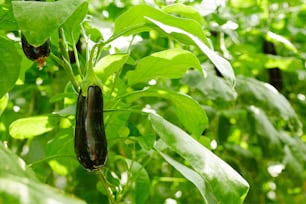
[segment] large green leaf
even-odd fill
[[[192,43],[198,46],[204,54],[208,55],[207,56],[220,72],[225,78],[229,80],[232,86],[236,85],[235,84],[235,76],[231,65],[227,60],[220,56],[215,52],[208,47],[201,38],[200,36],[193,33],[188,30],[168,24],[163,21],[159,21],[155,19],[147,17],[146,18],[152,22],[165,32],[170,35],[174,37],[178,34],[185,36],[193,41],[192,42]]]
[[[286,98],[281,94],[272,86],[270,84],[259,81],[253,78],[245,77],[240,75],[237,81],[237,87],[236,89],[238,93],[238,99],[247,105],[251,105],[255,104],[266,112],[269,117],[279,120],[279,118],[286,121],[289,125],[289,127],[296,131],[300,131],[301,125],[294,110]]]
[[[270,157],[277,161],[283,159],[283,162],[286,166],[287,171],[291,174],[301,178],[303,177],[304,171],[306,164],[306,146],[304,142],[298,137],[289,135],[287,132],[278,130],[276,129],[263,111],[255,106],[250,106],[249,110],[252,126],[255,134],[258,135],[258,142],[261,146],[264,151],[265,157]]]
[[[0,79],[0,85],[1,83],[0,90],[0,98],[14,86],[18,78],[20,70],[21,57],[18,53],[16,48],[13,42],[0,37],[0,74],[1,72]]]
[[[0,194],[2,199],[0,200],[6,203],[10,203],[11,201],[15,201],[12,203],[20,204],[37,203],[35,204],[56,203],[65,203],[84,204],[85,202],[74,197],[65,194],[61,192],[56,189],[52,188],[47,185],[37,182],[36,182],[31,179],[23,177],[15,176],[16,175],[0,172]]]
[[[18,119],[14,121],[14,122],[10,124],[9,129],[10,134],[13,138],[20,139],[30,138],[36,136],[37,136],[50,131],[54,128],[57,122],[57,118],[53,116],[45,116],[41,115],[43,116],[36,116]]]
[[[8,172],[13,175],[22,177],[26,177],[34,181],[37,181],[37,179],[31,169],[26,168],[26,166],[25,162],[16,155],[14,153],[4,146],[2,142],[0,142],[0,158],[1,162],[0,169],[0,173],[4,172]]]
[[[197,45],[208,57],[212,61],[223,76],[231,81],[232,85],[234,85],[235,81],[234,73],[231,66],[229,62],[217,54],[207,46],[208,42],[202,28],[200,24],[193,20],[189,19],[176,17],[165,13],[159,10],[146,5],[139,5],[133,7],[123,14],[116,19],[115,24],[113,35],[111,39],[119,36],[124,34],[126,35],[136,33],[147,30],[156,29],[156,26],[167,34],[176,39],[184,43]],[[156,25],[155,26],[149,23],[150,22]]]
[[[132,85],[141,82],[146,82],[150,80],[158,77],[165,78],[178,78],[182,77],[185,73],[187,69],[192,68],[198,69],[203,76],[204,74],[199,61],[195,55],[188,51],[180,49],[171,49],[159,52],[158,52],[146,57],[142,58],[138,63],[135,70],[127,73],[128,84]]]
[[[192,135],[196,137],[200,136],[203,131],[207,128],[208,124],[208,119],[205,112],[199,104],[193,99],[189,96],[181,93],[164,89],[159,89],[150,87],[152,88],[145,89],[141,91],[136,91],[130,94],[127,99],[130,101],[134,101],[142,97],[158,97],[167,99],[171,101],[174,106],[176,114],[179,120],[184,126]]]
[[[190,71],[182,78],[182,82],[188,85],[197,89],[198,90],[204,95],[205,99],[209,99],[211,100],[224,102],[235,101],[237,97],[237,93],[236,92],[223,78],[210,74],[205,78],[204,78],[198,73],[194,71]]]
[[[85,3],[87,6],[87,3],[82,0],[59,0],[61,1],[50,2],[28,1],[12,1],[13,8],[13,12],[17,22],[19,28],[25,36],[27,40],[31,45],[38,46],[44,43],[51,35],[55,31],[69,19],[79,7],[83,8]],[[71,26],[80,23],[80,18],[76,18],[77,22],[70,20],[69,22]]]
[[[205,204],[213,203],[217,203],[217,201],[215,199],[214,195],[211,194],[211,188],[209,191],[205,183],[205,179],[198,173],[192,169],[177,161],[172,158],[168,155],[162,152],[160,145],[161,140],[154,145],[154,146],[158,153],[169,163],[187,179],[190,181],[197,187],[201,194],[203,198]]]
[[[214,199],[219,203],[234,203],[232,204],[242,203],[246,196],[249,188],[248,184],[238,173],[222,160],[211,152],[181,129],[155,114],[150,114],[149,119],[151,120],[153,128],[163,141],[174,151],[184,158],[205,181],[206,186],[212,191],[208,194],[215,195]]]
[[[271,155],[272,154],[275,158],[275,154],[282,155],[278,154],[282,152],[282,147],[279,133],[275,128],[264,112],[260,109],[252,105],[249,109],[250,117],[251,121],[252,129],[257,136],[258,134],[258,142],[265,151],[266,156],[267,155]]]
[[[114,54],[112,55],[108,55],[104,57],[96,64],[94,68],[95,72],[97,75],[102,81],[103,82],[105,82],[108,77],[112,74],[116,72],[120,71],[120,70],[126,62],[128,58],[128,55],[126,54]]]
[[[44,184],[40,183],[31,170],[27,168],[23,160],[16,156],[13,152],[8,149],[0,142],[0,157],[1,161],[0,170],[0,199],[1,203],[11,203],[22,204],[35,203],[39,204],[52,203],[72,203],[79,204],[86,203],[71,196],[63,193],[58,190]]]
[[[267,34],[268,38],[269,38],[273,39],[271,40],[275,42],[280,42],[282,43],[289,49],[296,53],[299,51],[297,49],[289,40],[282,36],[277,34],[270,31],[268,31]]]
[[[147,5],[138,5],[134,6],[124,13],[117,18],[115,22],[113,35],[112,38],[115,38],[122,35],[127,35],[143,31],[150,30],[156,27],[149,22],[149,21],[144,18],[147,17],[163,22],[164,22],[175,27],[182,29],[199,37],[203,42],[208,43],[206,37],[200,24],[192,19],[182,18],[177,17],[166,13],[162,11]],[[189,44],[193,42],[187,37],[180,35],[175,37],[183,42]]]
[[[282,141],[284,148],[285,155],[283,158],[283,162],[286,166],[286,171],[288,171],[290,175],[293,175],[298,178],[302,178],[305,177],[306,161],[306,144],[301,138],[296,136],[294,137],[285,132],[279,132],[279,136]]]

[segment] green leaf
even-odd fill
[[[305,160],[303,161],[301,161],[301,159],[295,156],[294,151],[287,146],[284,147],[285,153],[284,161],[283,161],[286,165],[286,167],[287,171],[291,173],[291,174],[300,178],[303,179],[303,178],[305,174],[305,168],[306,164]],[[304,147],[305,149],[305,144]]]
[[[149,88],[141,91],[132,92],[129,96],[127,100],[134,101],[141,97],[161,97],[171,101],[174,106],[176,115],[177,115],[179,120],[190,133],[197,138],[208,126],[208,119],[205,112],[199,104],[194,99],[187,95],[173,91],[167,90],[165,89]]]
[[[16,139],[24,139],[29,138],[43,134],[52,130],[55,126],[57,122],[57,118],[55,117],[49,116],[45,116],[41,115],[43,116],[36,116],[19,119],[16,120],[10,124],[9,128],[9,132],[12,137]]]
[[[198,172],[205,181],[205,183],[211,190],[210,194],[215,196],[215,200],[219,203],[242,203],[246,196],[249,188],[248,184],[238,173],[222,160],[207,149],[182,130],[155,114],[150,114],[149,118],[155,131],[166,144],[174,151],[184,158],[193,168],[197,172]]]
[[[14,15],[18,24],[19,28],[26,38],[29,43],[34,46],[38,46],[44,43],[52,34],[54,32],[69,19],[70,15],[71,17],[77,9],[87,3],[82,0],[63,0],[59,1],[51,2],[27,1],[12,1]],[[75,22],[69,21],[72,25],[80,23],[78,17]]]
[[[6,108],[8,103],[9,98],[8,94],[6,94],[1,97],[3,98],[0,98],[0,116],[1,116],[3,112]]]
[[[20,69],[21,57],[18,53],[18,52],[13,42],[0,37],[0,66],[0,74],[1,72],[0,79],[0,85],[1,83],[0,90],[0,98],[12,88],[15,84],[19,76]]]
[[[289,49],[296,53],[298,52],[297,48],[288,40],[282,36],[277,34],[270,31],[268,31],[267,34],[268,38],[269,38],[273,39],[271,40],[275,42],[280,42],[282,43]]]
[[[225,78],[229,80],[232,86],[236,85],[235,84],[235,77],[231,64],[225,59],[209,48],[204,42],[199,35],[193,33],[188,30],[173,26],[169,24],[165,24],[163,21],[159,21],[155,19],[147,17],[146,18],[152,22],[168,34],[172,35],[176,35],[178,34],[183,35],[192,40],[194,44],[198,46],[202,51],[203,53],[207,55],[207,56],[220,72]]]
[[[159,144],[162,141],[158,141],[154,146],[158,153],[170,164],[183,175],[183,176],[194,184],[200,192],[203,198],[205,204],[213,203],[217,203],[217,202],[214,197],[214,195],[211,195],[211,190],[208,190],[206,185],[205,182],[204,178],[200,177],[202,176],[192,169],[180,163],[172,158],[168,155],[162,152],[162,151]]]
[[[283,70],[292,71],[294,68],[294,70],[303,69],[303,62],[302,60],[295,57],[284,57],[272,55],[268,55],[266,58],[266,61],[264,65],[267,68],[274,68],[276,67]]]
[[[131,7],[130,9],[118,17],[115,22],[113,35],[112,35],[111,39],[116,38],[122,35],[128,35],[149,30],[156,29],[156,26],[152,25],[146,18],[147,17],[154,19],[158,21],[166,23],[169,25],[188,31],[196,36],[198,36],[201,41],[208,44],[208,42],[201,26],[199,23],[193,20],[184,18],[180,18],[166,13],[162,11],[149,6],[142,4],[144,5],[139,5]],[[189,45],[191,41],[188,37],[180,35],[181,36],[176,36],[179,40]]]
[[[112,39],[125,34],[126,35],[140,32],[157,28],[147,22],[147,19],[172,37],[184,43],[197,45],[208,57],[217,68],[224,77],[228,79],[233,86],[235,83],[235,78],[234,73],[231,66],[229,62],[210,49],[206,44],[208,44],[208,42],[200,24],[193,20],[189,19],[181,18],[169,15],[159,10],[146,5],[139,5],[133,7],[123,14],[116,19],[115,24],[113,35],[111,38]],[[128,21],[125,19],[129,19]]]
[[[6,200],[0,199],[5,203],[10,203],[6,201],[14,201],[14,203],[34,203],[38,204],[51,203],[68,203],[81,204],[85,204],[85,202],[76,198],[67,195],[59,191],[58,189],[52,188],[47,185],[37,182],[36,182],[31,179],[23,177],[16,176],[8,173],[0,172],[0,193],[1,197],[3,196]]]
[[[200,24],[202,25],[204,24],[204,20],[203,18],[197,10],[192,6],[188,6],[181,3],[177,3],[175,4],[174,4],[164,7],[163,10],[164,11],[171,14],[176,14],[186,18],[192,19],[196,21]]]
[[[133,185],[132,185],[134,189],[132,192],[132,194],[134,201],[133,203],[141,204],[146,203],[147,200],[149,196],[150,190],[150,185],[151,185],[149,176],[147,172],[143,166],[137,162],[136,161],[132,161],[128,159],[126,159],[126,161],[130,170],[131,170],[132,176],[131,178],[128,178],[133,180]]]
[[[82,29],[80,23],[82,22],[86,15],[88,11],[88,4],[89,3],[85,2],[81,4],[80,5],[80,6],[76,8],[72,15],[69,16],[69,17],[62,26],[63,26],[66,35],[65,36],[67,41],[71,43],[71,44],[74,43],[76,44]],[[72,38],[73,36],[73,40]]]
[[[126,131],[126,123],[131,113],[127,111],[117,111],[119,112],[114,112],[104,113],[104,117],[106,118],[105,127],[106,137],[107,135],[108,146],[110,147],[115,143],[116,143],[118,139],[122,139],[122,137],[127,137],[129,132]]]
[[[301,129],[301,125],[294,110],[286,98],[281,94],[272,86],[270,84],[259,81],[253,78],[245,77],[240,75],[237,81],[237,87],[236,89],[238,93],[238,99],[242,101],[244,104],[251,105],[255,104],[266,112],[270,117],[278,120],[280,118],[288,123],[289,127],[297,131]]]
[[[142,58],[138,63],[135,70],[127,73],[127,77],[129,85],[132,85],[141,82],[146,82],[150,80],[158,77],[165,78],[178,78],[182,77],[189,68],[194,68],[200,71],[200,73],[204,75],[204,74],[199,61],[195,55],[188,51],[180,49],[170,49],[164,51],[158,52],[146,57]]]
[[[0,158],[1,162],[0,169],[0,192],[1,202],[6,203],[35,203],[39,204],[50,203],[72,203],[79,204],[86,203],[61,192],[57,189],[53,188],[39,182],[32,171],[26,167],[25,162],[7,148],[0,141]]]
[[[96,74],[102,81],[103,82],[105,82],[108,77],[112,74],[119,71],[121,69],[128,59],[128,55],[126,54],[115,54],[111,55],[108,55],[104,57],[95,65],[94,70]]]
[[[282,151],[282,146],[279,133],[275,128],[264,112],[260,109],[252,105],[249,109],[249,113],[250,113],[252,129],[257,136],[258,134],[258,142],[261,146],[264,151],[265,149],[265,155],[270,155],[275,157],[275,154],[280,154]]]
[[[188,86],[196,88],[198,90],[204,95],[205,99],[208,99],[216,101],[227,102],[231,101],[235,101],[237,97],[237,94],[235,90],[222,78],[216,76],[212,74],[208,74],[207,78],[203,78],[198,72],[192,71],[188,71],[186,75],[182,78],[182,82],[188,85]]]
[[[306,159],[306,143],[298,136],[293,137],[287,133],[285,132],[279,132],[279,137],[281,138],[282,142],[284,145],[284,149],[285,155],[283,158],[283,162],[286,166],[286,171],[288,171],[290,175],[303,179],[305,175]]]
[[[10,174],[22,177],[27,177],[34,181],[37,181],[37,179],[31,169],[26,168],[26,166],[25,162],[12,152],[11,150],[4,146],[2,142],[0,142],[0,159],[2,164],[0,166],[0,173],[3,172],[9,172]]]
[[[15,19],[12,11],[12,7],[11,4],[2,4],[4,5],[0,5],[0,30],[4,30],[11,31],[18,30],[18,26]]]
[[[63,176],[67,176],[68,172],[73,172],[79,165],[78,161],[76,159],[74,149],[74,136],[73,138],[74,133],[74,129],[70,128],[68,129],[62,129],[58,131],[54,138],[53,138],[49,141],[48,142],[46,146],[46,156],[49,157],[54,157],[54,159],[53,159],[48,162],[53,171]]]

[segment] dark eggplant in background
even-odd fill
[[[21,32],[21,37],[22,47],[23,51],[27,58],[38,63],[38,67],[40,68],[44,66],[45,64],[45,62],[50,53],[50,39],[49,39],[44,43],[41,45],[37,47],[32,46],[34,45],[29,44],[24,35]]]
[[[88,87],[87,96],[83,96],[81,90],[78,97],[76,115],[75,140],[75,152],[78,160],[83,167],[88,170],[96,170],[105,165],[107,154],[107,144],[104,126],[103,115],[103,97],[102,92],[100,86],[93,85]]]

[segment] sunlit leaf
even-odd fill
[[[142,4],[135,6],[131,7],[130,9],[118,17],[115,22],[112,38],[115,38],[121,35],[127,35],[141,32],[151,30],[157,28],[153,24],[148,22],[148,20],[144,17],[148,17],[162,22],[168,23],[166,24],[182,29],[191,33],[198,37],[203,42],[208,43],[206,37],[200,24],[193,20],[185,18],[180,18],[166,13],[162,11],[147,5]],[[185,43],[190,44],[192,41],[188,37],[180,35],[175,37]]]
[[[1,97],[3,98],[0,98],[0,116],[1,116],[3,112],[6,108],[8,103],[9,98],[8,94],[6,94]]]
[[[172,158],[168,155],[162,152],[159,148],[159,146],[157,142],[154,147],[163,158],[169,163],[187,179],[190,181],[197,187],[201,194],[203,198],[203,202],[206,204],[211,203],[216,203],[216,201],[213,195],[210,195],[211,191],[207,189],[204,178],[203,178],[195,171],[180,163]]]
[[[34,176],[34,172],[30,169],[27,168],[25,162],[17,156],[0,142],[0,158],[2,163],[0,166],[0,188],[1,202],[6,203],[66,203],[85,203],[83,201],[61,192],[57,189],[51,187],[45,184],[40,183],[36,177]]]
[[[103,82],[112,74],[119,71],[123,66],[126,62],[128,58],[128,55],[126,54],[115,54],[111,55],[108,55],[104,57],[96,64],[94,68],[95,72],[97,75],[102,81]]]
[[[196,21],[200,24],[204,24],[204,20],[203,18],[197,10],[192,6],[188,6],[180,3],[175,3],[177,4],[172,4],[167,6],[163,8],[163,12],[164,11],[171,14],[175,14],[183,17],[192,19]]]
[[[193,41],[193,44],[197,45],[202,51],[212,62],[224,77],[229,80],[232,86],[236,85],[235,84],[235,77],[231,64],[225,59],[212,50],[200,39],[198,35],[195,35],[187,30],[181,28],[166,24],[161,21],[156,20],[148,17],[145,17],[149,20],[155,24],[159,27],[165,32],[171,35],[180,34],[185,36],[189,38]]]
[[[14,121],[14,122],[10,124],[9,131],[11,136],[16,139],[22,139],[34,137],[50,131],[55,127],[57,121],[56,117],[49,116],[45,116],[41,115],[43,116],[36,116],[25,118],[18,119]]]
[[[177,115],[179,120],[184,126],[192,135],[196,137],[200,136],[203,131],[207,128],[208,123],[208,119],[205,112],[199,104],[193,99],[189,96],[184,94],[164,89],[149,88],[141,91],[137,91],[133,93],[131,93],[127,99],[130,101],[134,101],[142,97],[158,97],[167,99],[171,101],[175,108],[175,112]]]
[[[16,176],[25,177],[27,177],[33,180],[33,181],[37,181],[37,179],[35,176],[33,171],[27,168],[25,162],[16,155],[10,150],[6,147],[4,146],[2,142],[0,142],[0,157],[2,164],[1,166],[0,164],[0,173],[3,172],[8,172]]]
[[[46,157],[50,157],[48,158],[54,157],[52,160],[48,161],[48,163],[54,172],[58,173],[60,175],[65,176],[70,172],[74,171],[79,165],[76,158],[74,150],[74,129],[68,128],[70,129],[61,129],[46,145],[45,152],[46,150]]]
[[[205,184],[211,189],[210,195],[214,195],[215,200],[220,203],[243,203],[249,188],[248,184],[238,173],[222,160],[195,140],[181,129],[177,127],[155,114],[150,114],[149,119],[151,120],[153,128],[163,141],[174,151],[184,158],[201,176],[205,180]]]
[[[128,72],[127,76],[129,85],[132,85],[141,82],[146,82],[152,79],[159,78],[157,77],[164,78],[177,78],[182,77],[188,68],[193,68],[199,71],[202,75],[204,74],[201,67],[199,61],[195,55],[188,51],[180,49],[171,49],[159,52],[158,52],[146,57],[142,58],[138,63],[135,70]]]
[[[288,48],[294,52],[298,53],[297,52],[297,48],[288,40],[284,37],[275,33],[274,33],[270,31],[268,31],[267,34],[268,37],[272,39],[272,40],[276,42],[280,42],[282,43]]]
[[[194,6],[202,16],[206,16],[214,13],[218,11],[219,8],[223,8],[227,2],[224,0],[205,0],[200,2],[202,3],[196,4]]]
[[[1,197],[3,197],[6,199],[0,199],[5,203],[10,203],[6,201],[13,201],[16,203],[67,203],[84,204],[85,202],[83,201],[68,195],[66,195],[57,189],[52,188],[48,185],[33,181],[33,180],[25,177],[21,177],[11,174],[0,172],[0,191]]]
[[[180,18],[173,16],[167,14],[161,11],[146,5],[139,5],[133,7],[129,10],[123,14],[116,20],[114,29],[113,38],[115,38],[119,35],[136,33],[148,30],[155,29],[155,27],[149,24],[147,21],[150,21],[172,37],[184,43],[197,45],[208,57],[212,61],[223,76],[231,81],[233,86],[235,82],[235,77],[231,66],[229,62],[217,54],[209,48],[206,44],[208,44],[206,37],[199,23],[189,19]],[[130,21],[126,21],[127,18]]]
[[[264,60],[266,61],[265,66],[265,67],[270,68],[274,68],[276,67],[283,70],[287,70],[287,71],[295,69],[295,70],[300,69],[302,69],[304,65],[303,64],[302,60],[298,59],[294,57],[285,57],[270,55]]]

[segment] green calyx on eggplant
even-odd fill
[[[102,92],[100,87],[96,85],[92,85],[88,87],[86,96],[83,95],[82,90],[80,90],[77,103],[76,117],[75,136],[75,142],[74,146],[76,155],[78,160],[82,166],[86,169],[91,171],[96,170],[100,168],[105,165],[106,160],[107,156],[107,143],[104,126],[103,115],[103,97]]]
[[[24,35],[21,32],[21,37],[22,47],[23,51],[27,58],[38,63],[38,67],[41,68],[45,65],[45,62],[50,53],[51,47],[50,39],[49,39],[44,43],[41,45],[37,47],[33,46],[34,45],[29,44]]]

